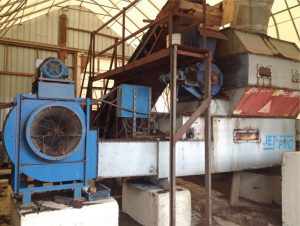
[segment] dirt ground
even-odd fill
[[[241,198],[236,206],[229,206],[229,196],[230,190],[231,174],[223,174],[221,175],[214,175],[212,180],[213,184],[213,225],[218,226],[277,226],[281,225],[281,208],[276,205],[266,205],[253,202]],[[204,176],[193,176],[177,179],[177,185],[181,186],[190,190],[192,197],[192,225],[194,226],[203,225],[205,209],[205,201]],[[11,193],[6,180],[0,180],[0,226],[8,226],[10,217],[9,214],[9,198]],[[120,212],[119,226],[138,226],[140,225],[126,214],[121,211]],[[118,202],[121,208],[121,187],[115,184],[112,191],[112,194]]]

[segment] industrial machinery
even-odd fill
[[[203,99],[205,83],[205,65],[201,62],[199,62],[194,64],[186,66],[186,67],[178,69],[178,79],[177,77],[178,83],[178,98],[184,96],[184,92],[182,92],[183,89],[195,97],[199,99]],[[217,95],[220,91],[223,84],[223,75],[218,67],[214,64],[212,64],[212,80],[211,93],[213,96]],[[160,76],[160,80],[164,83],[169,83],[170,79],[169,74],[165,74]]]
[[[201,30],[189,25],[194,21],[186,20],[182,26],[175,26],[174,32],[182,34],[182,43],[166,48],[167,26],[157,24],[150,27],[128,63],[122,67],[103,73],[100,78],[113,79],[115,84],[111,92],[96,101],[102,103],[92,120],[99,133],[90,129],[90,99],[74,98],[74,83],[67,79],[67,68],[57,59],[47,59],[39,69],[39,75],[33,86],[33,93],[18,95],[14,100],[15,105],[8,116],[4,129],[4,141],[6,150],[14,166],[13,179],[14,193],[23,195],[23,203],[28,204],[32,192],[69,188],[74,189],[74,197],[79,198],[83,187],[88,185],[88,179],[143,176],[150,176],[159,179],[169,177],[170,120],[168,115],[150,111],[166,87],[169,79],[168,73],[170,68],[170,48],[178,48],[178,76],[177,80],[178,94],[176,129],[180,128],[203,101],[204,65],[198,56],[203,56],[201,49]],[[271,38],[265,35],[231,29],[223,30],[221,34],[217,29],[208,32],[208,47],[214,58],[212,69],[212,92],[213,98],[211,102],[212,128],[212,173],[218,173],[273,166],[280,164],[282,153],[295,150],[295,119],[299,114],[299,50],[294,44]],[[199,117],[176,144],[176,176],[196,175],[205,173],[204,160],[205,147],[204,126],[204,119]],[[28,183],[20,175],[25,175],[39,182],[63,182],[58,185],[46,187],[28,187]],[[179,16],[187,11],[191,19],[190,2],[177,12]],[[159,20],[168,12],[165,6],[158,16]],[[213,15],[218,15],[219,9],[208,8]],[[220,21],[219,15],[214,21]],[[259,50],[255,47],[259,44]]]
[[[296,119],[300,114],[299,65],[299,50],[295,44],[272,38],[262,33],[232,29],[224,29],[220,32],[212,27],[207,32],[207,45],[213,57],[212,70],[212,92],[213,98],[211,102],[212,128],[211,152],[212,158],[212,172],[216,173],[274,166],[280,164],[282,152],[295,151]],[[158,132],[149,136],[145,139],[128,139],[123,134],[117,138],[105,128],[100,134],[100,138],[111,138],[101,140],[99,144],[99,158],[98,177],[154,176],[161,178],[169,177],[170,120],[167,114],[154,114]],[[117,86],[123,83],[147,86],[152,87],[152,107],[169,82],[169,56],[165,50],[168,45],[168,27],[156,24],[150,27],[127,64],[123,67],[99,75],[100,78],[113,79]],[[177,87],[177,111],[176,130],[180,129],[189,118],[203,102],[203,83],[204,73],[203,62],[190,56],[197,55],[197,51],[202,45],[202,27],[193,27],[191,21],[182,19],[178,16],[174,21],[173,33],[176,46],[178,50]],[[200,174],[204,174],[204,155],[205,149],[204,118],[199,117],[176,144],[176,176],[182,176]],[[99,110],[101,117],[99,126],[114,127],[116,123],[116,118],[112,117],[108,105],[104,105]],[[179,1],[179,12],[188,12],[199,19],[203,8],[189,1]],[[211,15],[219,15],[216,9],[208,9],[211,21],[219,21]],[[167,4],[158,15],[157,19],[161,18],[169,12]],[[241,9],[240,16],[233,17],[238,19],[243,18]],[[264,6],[260,10],[268,10]],[[256,29],[260,26],[252,26]]]
[[[3,132],[3,139],[7,153],[13,165],[13,178],[12,182],[14,194],[22,195],[24,205],[30,204],[31,200],[31,194],[35,192],[62,189],[74,189],[74,198],[79,198],[81,195],[81,190],[83,186],[88,186],[88,179],[96,177],[97,132],[90,129],[89,123],[90,111],[89,99],[80,99],[74,97],[74,82],[68,79],[68,70],[60,60],[51,58],[47,58],[41,65],[38,70],[40,73],[33,85],[33,94],[21,94],[17,96],[14,101],[14,106],[7,117]],[[51,186],[39,186],[45,182],[50,182],[55,183]],[[27,186],[34,183],[34,187]],[[27,180],[31,178],[34,180]]]

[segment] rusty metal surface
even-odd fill
[[[223,58],[234,55],[242,53],[250,53],[269,56],[275,56],[281,58],[290,59],[296,61],[300,61],[300,52],[298,47],[293,43],[277,39],[264,35],[237,30],[229,28],[222,31],[225,36],[226,36],[227,40],[220,40],[215,54],[216,58]]]
[[[255,142],[259,143],[261,141],[260,136],[259,130],[257,129],[235,129],[233,133],[234,138],[233,136],[234,143],[251,142]]]
[[[243,94],[240,100],[235,107],[233,113],[234,115],[247,116],[273,117],[281,117],[296,118],[300,112],[300,91],[295,91],[283,89],[268,88],[262,87],[248,87]]]
[[[181,127],[182,128],[179,128],[174,136],[175,142],[176,142],[182,138],[183,134],[187,132],[187,131],[198,118],[199,117],[205,112],[210,105],[211,101],[211,97],[208,97],[201,105],[190,117]]]
[[[107,78],[112,79],[118,79],[116,80],[122,79],[122,76],[128,79],[128,75],[134,76],[135,75],[139,77],[143,74],[144,75],[150,69],[156,68],[161,67],[165,68],[165,70],[160,72],[160,73],[169,71],[169,65],[170,48],[166,49],[163,49],[153,54],[139,59],[131,63],[129,63],[123,67],[116,68],[115,70],[108,71],[104,73],[95,76],[94,80],[105,79]],[[181,66],[195,62],[202,58],[203,60],[205,51],[201,51],[195,48],[190,48],[183,46],[178,46],[178,56],[180,61],[178,66]]]

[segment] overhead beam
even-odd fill
[[[140,28],[131,18],[126,15],[126,14],[125,12],[125,16],[133,25],[134,23],[134,25],[137,29],[141,29]],[[108,1],[113,5],[120,11],[123,11],[119,8],[118,7],[112,0],[111,0]],[[135,7],[135,5],[132,6]]]
[[[108,14],[110,13],[96,2],[93,0],[92,0],[95,4],[99,6],[103,11],[106,11],[104,12]],[[122,25],[118,20],[116,17],[116,21],[121,27]],[[129,32],[130,34],[133,33],[129,30],[127,29],[129,28],[125,28],[125,30]]]
[[[97,32],[98,32],[105,27],[109,25],[112,21],[117,19],[118,17],[122,15],[122,12],[120,12],[118,13],[112,17],[98,28],[98,29],[94,31]],[[126,10],[130,8],[138,2],[141,0],[134,0],[134,1],[130,3],[130,4],[125,7]]]
[[[160,9],[151,1],[153,0],[149,0],[149,2],[159,13]]]
[[[51,6],[49,8],[48,12],[45,14],[48,15],[52,8],[55,1],[56,0],[53,0]]]
[[[36,14],[40,12],[48,10],[49,6],[47,7],[45,7],[41,9],[37,10],[33,12],[27,13],[22,16],[19,16],[9,20],[2,23],[0,23],[0,28],[3,24],[8,23],[12,21],[20,19],[21,17],[25,17]],[[57,3],[53,5],[53,7],[64,3],[70,1],[68,0],[64,0],[62,1]],[[23,9],[27,8],[35,7],[33,6],[37,4],[35,4],[33,5],[32,5],[28,7],[28,6]]]
[[[96,13],[88,9],[86,10],[79,9],[73,8],[69,6],[62,6],[58,5],[54,7],[70,10],[82,12],[91,13],[95,15],[105,16],[109,16],[111,15],[100,13]]]
[[[67,27],[68,30],[76,31],[85,33],[89,33],[89,34],[93,33],[93,31],[82,29],[71,27]],[[108,38],[113,39],[115,40],[116,38],[119,39],[119,37],[114,36],[103,33],[96,33],[96,35],[102,36]]]
[[[49,2],[49,0],[42,0],[44,1],[37,2],[33,4],[30,4],[23,8],[26,9],[31,8],[41,4]]]
[[[15,10],[15,12],[8,16],[6,20],[7,21],[12,15],[16,16],[20,11],[24,5],[24,3],[26,8],[27,0],[24,2],[19,4]],[[0,36],[2,37],[7,33],[9,29],[6,29],[8,24],[6,24],[6,25],[0,32],[1,35]],[[12,24],[13,25],[18,21],[16,20],[14,20]],[[21,17],[22,20],[22,18],[24,13],[24,9]],[[1,24],[0,27],[1,29]]]
[[[97,5],[101,5],[103,7],[113,9],[119,9],[117,8],[110,6],[102,4],[97,3],[99,4]],[[83,0],[80,2],[94,5],[94,3],[89,1],[85,1]]]
[[[61,50],[65,50],[69,53],[73,53],[80,52],[87,53],[87,50],[85,49],[74,48],[66,47],[58,47],[57,45],[53,45],[45,43],[41,43],[25,41],[15,40],[17,39],[12,39],[0,38],[0,44],[4,45],[15,46],[19,47],[36,49],[52,51],[57,52]],[[113,55],[109,53],[107,53],[102,55],[102,56],[106,57],[110,57]],[[118,55],[118,59],[121,59],[121,57],[122,56]],[[126,56],[126,59],[130,58],[128,57],[130,56]],[[95,52],[96,54],[98,53],[96,52]]]
[[[1,23],[2,19],[4,19],[4,23],[8,21],[11,16],[18,13],[18,11],[13,11],[15,12],[12,12],[6,16],[2,17],[0,20],[0,29],[1,27]],[[14,5],[10,5],[12,6],[10,7],[9,8],[6,12],[6,13],[10,11]]]
[[[24,1],[22,0],[18,0],[16,1],[8,1],[2,6],[0,7],[4,7],[3,8],[8,6],[13,5],[17,3]]]
[[[27,77],[34,77],[34,74],[28,73],[15,72],[7,71],[0,71],[0,75],[7,76],[12,76]]]

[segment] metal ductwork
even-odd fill
[[[238,29],[255,33],[267,34],[267,29],[269,21],[269,18],[271,14],[271,10],[274,0],[263,0],[265,1],[257,0],[223,0],[223,19],[222,24],[224,25],[230,23],[230,27]]]

